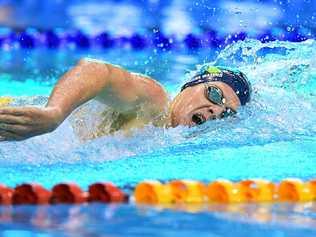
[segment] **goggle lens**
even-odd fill
[[[222,90],[220,88],[213,86],[208,86],[207,89],[207,97],[212,103],[223,106],[224,104],[225,106],[225,98],[224,98]],[[231,108],[225,108],[225,110],[221,113],[220,118],[223,118],[231,116],[236,114],[237,112]]]
[[[207,97],[211,102],[216,104],[219,105],[223,105],[224,103],[224,99],[222,91],[218,88],[213,86],[208,86],[207,91]]]

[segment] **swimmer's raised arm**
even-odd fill
[[[131,73],[119,67],[96,60],[83,59],[72,69],[63,76],[55,87],[49,99],[47,106],[50,107],[55,107],[61,110],[61,113],[65,116],[69,114],[80,105],[94,97],[110,106],[120,109],[122,107],[127,107],[132,108],[136,106],[140,103],[147,102],[154,104],[159,110],[166,106],[167,98],[166,94],[162,87],[155,81],[147,77],[137,74]]]
[[[117,109],[123,108],[128,109],[137,108],[139,104],[147,104],[152,109],[163,112],[167,105],[167,95],[161,86],[156,82],[146,77],[131,73],[121,68],[95,60],[83,59],[60,79],[54,88],[49,98],[49,100],[45,108],[30,107],[14,108],[15,107],[0,108],[0,140],[22,140],[34,136],[53,131],[72,111],[82,104],[93,98],[95,98]]]

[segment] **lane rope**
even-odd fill
[[[2,30],[0,37],[0,48],[7,50],[17,48],[32,49],[39,48],[60,49],[65,48],[92,49],[129,48],[135,50],[142,50],[148,48],[152,48],[159,49],[163,51],[168,51],[172,49],[186,48],[192,50],[197,50],[201,48],[222,48],[232,43],[249,38],[253,39],[257,39],[264,43],[266,42],[278,40],[296,42],[300,42],[309,39],[315,38],[315,33],[312,29],[298,28],[286,26],[280,26],[256,35],[250,35],[245,32],[240,32],[230,33],[226,35],[221,35],[213,29],[204,30],[197,34],[190,33],[180,38],[175,35],[166,35],[161,29],[155,28],[144,33],[135,32],[128,35],[113,35],[109,32],[104,31],[96,35],[88,34],[80,30],[76,29],[63,30],[59,29],[42,30],[33,28],[19,29],[10,29]]]
[[[224,179],[220,179],[207,183],[191,180],[173,180],[165,183],[155,180],[150,180],[144,181],[136,185],[131,193],[126,192],[113,184],[109,182],[100,182],[89,185],[88,190],[84,191],[76,183],[61,183],[57,184],[50,189],[45,188],[39,184],[33,183],[27,183],[11,188],[4,185],[0,185],[0,205],[18,205],[29,204],[33,205],[62,204],[73,204],[92,203],[96,202],[103,203],[131,203],[151,205],[170,204],[201,204],[222,203],[226,204],[239,203],[266,203],[289,202],[309,202],[316,201],[316,179],[304,182],[300,179],[293,178],[289,178],[277,183],[262,179],[250,179],[234,182]]]

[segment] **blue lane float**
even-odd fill
[[[60,44],[61,40],[59,36],[52,30],[50,30],[44,33],[43,34],[45,45],[46,47],[51,48],[58,48]]]
[[[54,29],[42,31],[35,29],[16,30],[12,29],[8,29],[0,35],[0,46],[8,48],[13,47],[18,47],[26,49],[41,48],[53,48],[51,49],[74,47],[80,49],[84,49],[99,48],[103,49],[118,48],[130,48],[134,50],[142,50],[148,48],[155,48],[159,50],[168,51],[173,49],[184,48],[191,50],[197,50],[203,48],[219,48],[235,42],[249,38],[255,38],[259,40],[263,43],[276,40],[282,40],[294,42],[300,42],[314,37],[310,29],[290,27],[277,27],[254,36],[248,36],[247,32],[237,32],[224,36],[220,36],[216,31],[209,29],[199,34],[190,33],[180,38],[173,35],[167,35],[158,29],[154,29],[148,33],[142,34],[136,32],[130,35],[124,35],[114,36],[107,32],[103,32],[96,35],[90,35],[78,30],[66,30]]]

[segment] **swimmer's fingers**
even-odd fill
[[[29,125],[30,124],[32,123],[31,118],[25,114],[27,110],[26,108],[13,108],[7,107],[9,108],[1,108],[0,111],[0,141],[20,141],[29,137],[30,137],[30,133],[31,129]]]
[[[0,117],[2,114],[2,116],[6,115],[9,116],[13,116],[26,118],[33,119],[33,120],[45,114],[46,108],[32,107],[2,107],[4,108],[0,108]]]
[[[12,140],[20,141],[37,135],[42,134],[41,130],[33,126],[24,125],[12,124],[0,123],[0,141],[14,141]]]
[[[44,128],[53,128],[58,125],[63,119],[63,115],[57,110],[53,108],[48,108],[28,107],[7,107],[3,108],[0,108],[0,122],[17,124],[33,126],[34,128],[40,126]]]
[[[41,126],[35,123],[27,124],[24,123],[24,121],[23,119],[21,124],[13,124],[0,122],[0,134],[1,136],[1,132],[6,132],[12,135],[14,135],[20,140],[26,139],[34,136],[42,134],[46,132],[46,128],[43,128],[43,126]]]
[[[50,107],[41,108],[35,107],[8,107],[0,109],[0,131],[7,132],[12,135],[13,134],[20,140],[26,139],[35,136],[50,132],[57,128],[63,120],[63,115],[58,108]]]
[[[22,116],[27,114],[30,109],[31,108],[23,107],[2,107],[4,108],[0,108],[0,115],[7,115]]]
[[[11,141],[15,140],[19,141],[38,135],[43,133],[41,128],[37,127],[38,126],[28,125],[12,124],[4,123],[0,123],[0,141],[2,140],[7,141]]]
[[[24,138],[18,135],[11,132],[6,131],[2,130],[0,130],[0,142],[5,141],[20,141],[24,139]]]
[[[13,133],[17,135],[24,135],[24,136],[31,132],[31,128],[27,126],[20,125],[14,124],[8,124],[0,123],[0,130],[9,132]]]
[[[0,114],[0,125],[1,123],[14,124],[31,124],[32,122],[29,118],[25,117],[23,117],[15,115]]]

